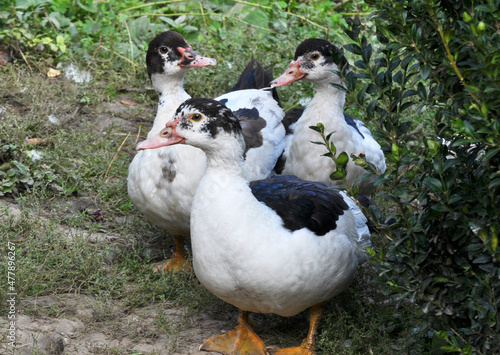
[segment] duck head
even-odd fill
[[[280,76],[271,82],[271,87],[276,87],[283,86],[302,79],[306,81],[312,82],[317,84],[323,82],[341,84],[343,80],[335,73],[341,70],[348,70],[348,63],[340,50],[335,46],[326,40],[313,38],[305,39],[297,48],[294,57],[287,70]]]
[[[146,59],[147,69],[150,79],[153,80],[153,76],[158,75],[174,75],[188,68],[208,66],[215,66],[217,63],[215,59],[204,57],[194,51],[190,45],[186,41],[183,36],[176,32],[172,31],[166,31],[155,37],[149,44]]]
[[[215,100],[200,98],[192,98],[187,100],[179,106],[173,118],[159,134],[151,137],[137,145],[136,150],[159,148],[165,146],[177,144],[188,144],[202,149],[206,151],[214,149],[213,147],[222,146],[221,142],[230,142],[229,144],[237,144],[244,147],[244,143],[241,126],[238,120],[234,115],[232,111],[223,104]]]

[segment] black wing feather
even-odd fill
[[[339,218],[348,207],[342,196],[335,190],[330,188],[327,184],[305,181],[290,175],[279,175],[271,178],[251,182],[250,186],[255,197],[260,201],[275,211],[282,219],[284,223],[284,227],[292,231],[304,228],[307,228],[315,233],[316,235],[321,236],[336,228],[336,224]]]
[[[347,124],[354,128],[360,135],[363,139],[365,138],[364,136],[360,131],[355,121],[356,118],[355,117],[344,113],[344,118]]]
[[[261,132],[264,127],[266,127],[267,123],[263,118],[259,116],[259,111],[255,108],[250,109],[246,108],[243,108],[233,112],[238,119],[242,128],[242,131],[245,142],[245,154],[250,149],[259,147],[263,145],[263,137]]]
[[[298,107],[293,109],[286,112],[285,116],[282,122],[286,130],[286,135],[294,134],[291,128],[292,125],[297,122],[302,115],[305,109],[304,107]],[[274,170],[277,174],[281,174],[285,166],[286,159],[282,153],[278,159],[274,168]]]

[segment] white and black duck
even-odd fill
[[[176,271],[186,265],[185,257],[184,238],[190,234],[190,218],[191,205],[197,185],[206,168],[206,157],[202,151],[191,146],[185,145],[170,148],[138,152],[129,166],[128,182],[128,194],[135,207],[153,224],[175,235],[176,250],[173,258],[157,265],[157,269],[168,271],[172,270]],[[219,97],[236,113],[241,122],[247,142],[246,158],[244,164],[246,177],[250,179],[261,179],[270,175],[275,164],[284,147],[284,128],[281,122],[284,115],[283,111],[270,91],[251,89],[241,89],[268,85],[273,76],[255,62],[251,62],[241,75],[233,91]],[[152,137],[160,132],[171,118],[179,105],[190,97],[183,88],[184,74],[191,68],[217,64],[214,59],[203,57],[192,49],[183,36],[176,32],[168,31],[157,36],[150,42],[146,58],[148,74],[159,97],[158,111],[148,137]]]
[[[322,155],[326,152],[325,146],[309,143],[320,140],[318,133],[308,127],[322,123],[325,127],[325,133],[333,132],[330,141],[334,143],[338,153],[345,151],[348,155],[364,153],[367,161],[374,164],[380,174],[386,170],[385,158],[380,146],[375,140],[367,127],[358,119],[344,113],[345,93],[331,84],[343,85],[342,79],[336,73],[348,69],[348,63],[344,56],[338,55],[339,49],[329,42],[322,39],[310,38],[302,42],[297,48],[293,59],[287,70],[279,77],[271,82],[271,87],[277,87],[289,84],[298,80],[303,80],[313,83],[316,88],[316,94],[306,108],[292,111],[285,120],[290,119],[287,125],[287,134],[285,151],[279,164],[278,171],[284,174],[292,174],[304,179],[337,183],[342,182],[332,182],[328,176],[336,169],[333,160]],[[352,184],[366,172],[362,167],[356,165],[350,157],[347,166],[347,182]],[[368,179],[358,184],[360,193],[366,195],[372,195],[375,190],[372,179]]]
[[[321,304],[347,288],[359,265],[367,259],[363,251],[370,242],[366,219],[348,196],[322,183],[310,182],[291,176],[277,176],[248,184],[244,169],[245,140],[240,123],[231,110],[216,100],[194,98],[188,100],[179,107],[172,121],[158,134],[139,144],[137,149],[169,149],[171,145],[189,145],[202,149],[207,157],[207,168],[197,188],[191,210],[191,236],[194,270],[201,283],[216,296],[240,309],[239,323],[235,330],[209,339],[200,348],[225,354],[266,354],[270,350],[248,325],[248,312],[273,313],[283,316],[292,316],[310,307],[310,332],[299,347],[286,349],[272,349],[275,353],[314,354],[316,329],[321,315]]]

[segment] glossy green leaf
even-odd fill
[[[345,173],[342,171],[337,170],[330,175],[330,179],[334,181],[341,180],[345,177]]]
[[[341,91],[345,92],[349,91],[348,90],[345,86],[333,83],[330,83],[330,85]]]
[[[344,48],[348,51],[355,54],[360,55],[362,55],[363,51],[359,45],[353,44],[352,43],[350,44],[344,45]]]
[[[347,153],[345,152],[341,152],[336,159],[336,163],[338,167],[339,166],[343,168],[345,168],[349,160],[349,157]]]
[[[351,92],[355,90],[357,85],[357,80],[355,75],[353,72],[349,72],[346,77],[345,80],[346,86],[348,91],[352,91]]]
[[[481,159],[486,161],[491,159],[500,153],[500,147],[495,147],[497,148],[489,149],[484,155]]]
[[[366,110],[369,116],[373,116],[378,100],[373,100],[366,108]]]
[[[443,187],[441,181],[435,178],[431,177],[426,177],[424,180],[424,185],[434,192],[441,192],[443,191]]]
[[[371,58],[372,52],[372,47],[373,46],[369,45],[365,48],[364,49],[362,55],[363,59],[365,62],[369,62]]]
[[[309,126],[309,128],[321,134],[324,132],[324,125],[321,123],[317,123],[317,125],[315,126]]]
[[[421,65],[420,68],[420,75],[423,80],[426,80],[428,78],[431,71],[431,67],[428,65]]]

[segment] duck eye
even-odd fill
[[[318,53],[314,53],[310,55],[310,59],[316,61],[314,60],[318,60],[320,57],[320,55]]]
[[[201,120],[202,119],[202,115],[198,113],[194,113],[196,114],[192,114],[190,118],[193,121],[197,122]]]
[[[159,48],[159,52],[162,54],[166,54],[168,51],[168,47],[164,46],[162,46]]]

